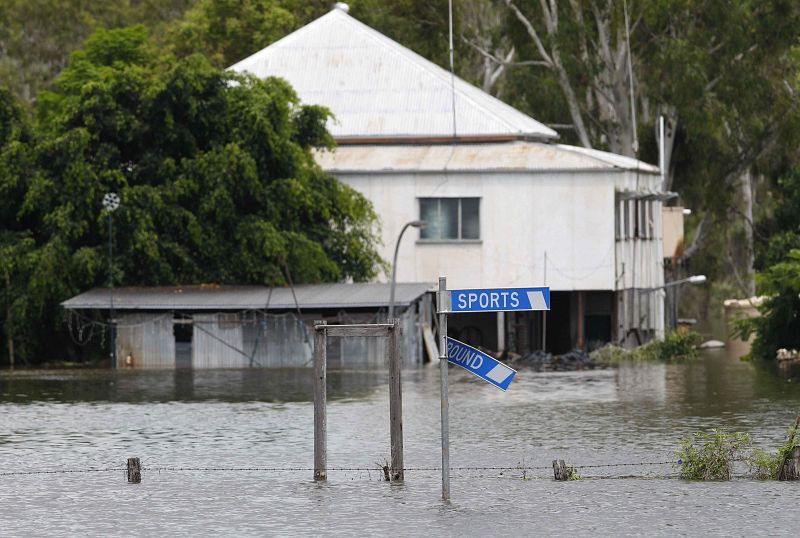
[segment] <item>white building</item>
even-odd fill
[[[326,105],[337,117],[328,125],[338,144],[336,151],[318,153],[318,164],[370,199],[382,223],[382,257],[391,261],[397,236],[406,222],[422,218],[429,226],[406,237],[399,250],[398,282],[433,282],[446,275],[449,288],[550,285],[553,303],[545,321],[541,313],[450,316],[451,335],[489,348],[528,352],[545,346],[556,353],[609,340],[631,344],[663,334],[663,297],[661,291],[642,291],[663,286],[662,249],[660,174],[657,167],[615,154],[558,144],[553,130],[456,77],[453,89],[450,73],[353,18],[343,5],[230,68],[262,77],[279,76],[291,82],[303,103]]]

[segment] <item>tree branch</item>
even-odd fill
[[[537,32],[530,21],[516,6],[511,0],[505,0],[506,5],[510,8],[518,20],[522,23],[537,49],[544,62],[546,62],[549,67],[553,67],[553,62],[550,56],[547,52]]]
[[[694,238],[691,245],[685,249],[681,259],[685,261],[689,259],[697,253],[704,245],[707,239],[709,232],[709,228],[713,221],[713,217],[711,211],[706,211],[706,212],[698,225]]]

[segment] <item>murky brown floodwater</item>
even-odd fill
[[[440,502],[440,472],[408,470],[404,485],[378,482],[377,464],[388,459],[388,390],[383,372],[330,372],[328,420],[329,467],[372,468],[368,471],[332,471],[326,484],[314,484],[311,471],[268,472],[144,471],[142,484],[128,485],[121,471],[3,476],[16,471],[123,467],[127,457],[138,456],[147,467],[312,467],[311,371],[228,370],[199,372],[23,371],[0,373],[0,536],[81,535],[387,535],[475,536],[498,535],[788,535],[797,533],[800,483],[761,482],[741,479],[723,483],[691,483],[672,478],[652,480],[637,478],[553,482],[547,468],[555,457],[579,465],[668,461],[681,437],[713,426],[752,432],[760,445],[774,450],[800,410],[800,374],[726,359],[723,352],[688,365],[624,365],[616,369],[562,373],[520,372],[507,394],[485,384],[460,369],[451,369],[451,462],[454,467],[528,466],[530,480],[522,480],[519,472],[453,470],[451,505]],[[408,468],[439,466],[439,370],[404,371],[405,462]],[[671,465],[583,468],[583,476],[675,475]]]

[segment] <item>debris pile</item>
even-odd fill
[[[598,365],[592,359],[588,353],[580,350],[574,350],[562,355],[556,355],[540,350],[522,355],[510,356],[510,362],[515,366],[521,366],[530,367],[541,370],[565,371],[595,368]]]

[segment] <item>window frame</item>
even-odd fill
[[[473,196],[446,196],[442,197],[417,197],[417,203],[419,219],[424,220],[422,213],[422,200],[432,200],[436,201],[436,208],[437,216],[441,217],[442,213],[442,200],[457,200],[457,226],[456,224],[457,237],[441,237],[441,229],[439,232],[439,237],[433,238],[422,237],[423,232],[421,229],[419,233],[418,243],[481,243],[482,239],[481,220],[480,216],[481,212],[481,197]],[[464,238],[463,201],[466,199],[473,200],[477,200],[477,238]]]

